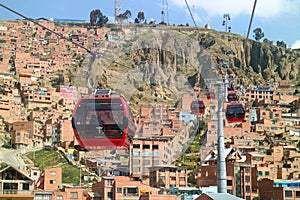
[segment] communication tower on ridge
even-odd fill
[[[168,4],[167,0],[162,0],[162,12],[161,10],[162,18],[161,23],[164,24],[165,24],[169,25],[169,21],[168,8]]]
[[[121,10],[121,1],[119,0],[115,0],[114,5],[114,22],[117,23],[117,18],[116,20],[119,11]]]

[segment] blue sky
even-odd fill
[[[285,41],[289,47],[296,47],[300,48],[300,0],[257,0],[257,4],[252,30],[257,27],[261,27],[267,39],[275,41],[280,40]],[[100,9],[104,15],[108,16],[111,22],[113,21],[114,9],[114,0],[53,0],[49,1],[41,0],[26,0],[26,2],[21,0],[1,0],[1,3],[31,18],[37,18],[41,17],[50,18],[57,18],[80,19],[89,20],[90,11],[94,9]],[[224,13],[229,13],[231,16],[231,20],[229,23],[232,28],[232,32],[245,36],[247,32],[251,12],[253,6],[254,0],[186,0],[189,4],[194,17],[198,26],[202,27],[209,22],[212,28],[219,31],[223,31],[226,29],[222,26],[223,16]],[[154,18],[157,23],[161,21],[162,0],[120,0],[122,7],[121,13],[128,9],[132,12],[132,17],[131,21],[133,21],[139,11],[143,11],[148,22]],[[193,21],[186,7],[185,0],[168,0],[168,5],[169,21],[171,25],[186,24],[193,25]],[[20,17],[1,7],[0,8],[0,19],[15,19]],[[250,31],[250,38],[252,38],[253,33]]]

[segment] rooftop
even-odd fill
[[[253,90],[266,91],[272,91],[270,87],[264,87],[258,86],[254,86],[250,89]]]

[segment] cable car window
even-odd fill
[[[230,114],[235,113],[245,113],[245,111],[241,105],[236,105],[234,106],[229,106],[227,109],[226,113]]]

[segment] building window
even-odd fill
[[[246,200],[251,200],[251,197],[250,196],[246,196]]]
[[[78,192],[70,192],[70,198],[73,199],[78,199]]]
[[[127,188],[127,192],[125,193],[127,197],[128,196],[138,196],[138,188]]]
[[[113,184],[113,180],[107,180],[106,182],[106,186],[112,186]]]
[[[56,180],[50,180],[50,184],[56,184]]]
[[[154,165],[159,165],[159,160],[153,160],[152,163]]]
[[[160,176],[159,179],[161,180],[165,180],[165,176]]]
[[[118,187],[117,189],[117,193],[122,193],[122,188]]]
[[[36,176],[37,176],[38,173],[37,172],[33,172],[33,175]]]
[[[160,157],[159,152],[152,152],[152,156],[155,157],[159,157],[159,155]]]
[[[160,172],[165,172],[165,169],[164,168],[160,168],[159,171]]]
[[[29,184],[27,183],[23,183],[22,189],[25,190],[29,190]]]
[[[58,197],[57,195],[57,200],[63,200],[63,196],[59,195]]]
[[[300,191],[296,191],[296,198],[299,198],[300,196]]]
[[[246,142],[246,146],[251,146],[251,142]]]
[[[232,180],[227,180],[227,186],[232,186]]]
[[[135,165],[139,165],[140,164],[140,160],[138,159],[133,159],[133,164]]]
[[[269,176],[270,174],[270,172],[269,171],[265,171],[265,176]]]
[[[143,165],[150,165],[150,160],[146,159],[148,160],[143,160]]]
[[[159,146],[157,145],[152,145],[152,149],[159,149]]]
[[[138,148],[139,149],[140,148],[140,144],[133,144],[133,148]]]
[[[138,151],[133,151],[133,156],[140,156],[140,152]]]
[[[244,144],[244,142],[242,141],[238,141],[237,144],[239,146],[243,146]]]
[[[286,190],[285,193],[285,197],[292,197],[292,191],[290,190]]]
[[[245,180],[246,182],[250,182],[250,176],[245,176]]]
[[[246,192],[250,192],[250,186],[248,185],[246,185]]]
[[[227,190],[227,193],[232,194],[232,190]]]
[[[147,157],[151,154],[148,152],[142,152],[142,156]]]
[[[133,172],[140,172],[140,167],[133,167]]]
[[[263,172],[262,171],[258,171],[258,176],[262,176],[263,174]]]
[[[57,175],[56,174],[56,171],[50,171],[50,173],[49,174],[53,176]]]
[[[109,198],[113,198],[113,193],[111,192],[107,192],[107,197]]]

